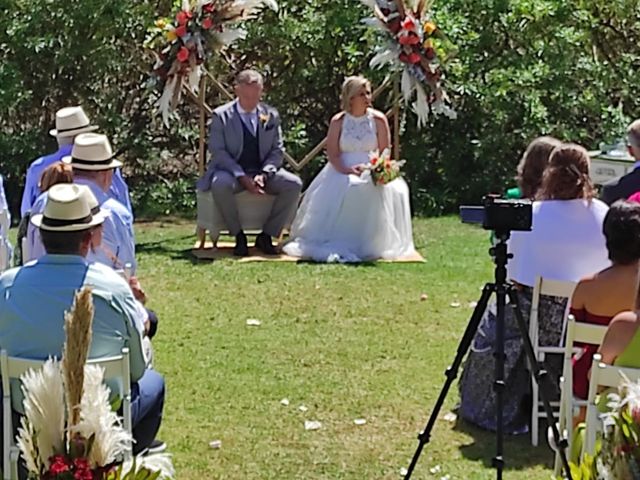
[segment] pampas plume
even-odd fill
[[[104,369],[95,365],[86,365],[84,372],[84,391],[80,411],[80,421],[74,428],[72,433],[78,433],[85,438],[93,437],[93,442],[88,459],[92,467],[111,464],[123,455],[128,449],[132,439],[129,433],[122,427],[121,422],[117,414],[111,410],[109,399],[110,389],[103,383],[104,377]]]
[[[84,369],[87,359],[92,337],[92,325],[94,312],[91,288],[87,287],[76,293],[71,310],[65,313],[65,328],[66,340],[64,345],[62,365],[67,403],[67,409],[69,413],[69,428],[73,428],[79,422],[84,380]]]
[[[158,480],[171,480],[176,476],[170,455],[165,453],[137,456],[134,460],[130,460],[124,463],[123,467],[124,471],[131,471],[135,466],[135,471],[137,472],[144,469],[159,473]]]
[[[64,393],[60,375],[60,364],[56,361],[48,359],[40,370],[36,371],[30,370],[21,377],[24,398],[23,403],[25,414],[21,421],[21,426],[18,431],[17,443],[28,470],[33,473],[39,473],[38,465],[49,466],[49,457],[63,450],[65,433],[64,426],[65,412]]]

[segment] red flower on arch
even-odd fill
[[[177,55],[177,59],[181,62],[183,62],[183,63],[187,61],[190,55],[190,50],[185,47],[181,47]]]

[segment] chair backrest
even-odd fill
[[[601,430],[601,421],[599,417],[597,401],[597,397],[600,387],[618,387],[625,377],[632,382],[638,382],[640,379],[640,368],[621,367],[613,365],[609,365],[602,362],[602,358],[600,354],[595,354],[593,358],[587,406],[585,441],[583,447],[583,453],[593,454],[595,450],[596,436],[597,431]],[[602,396],[608,393],[603,391]]]
[[[604,325],[599,325],[576,321],[574,316],[570,314],[568,316],[565,342],[563,358],[563,377],[567,387],[567,391],[565,401],[569,402],[567,405],[568,411],[572,411],[571,405],[573,392],[573,354],[580,350],[573,346],[576,342],[594,345],[601,345],[608,327]]]
[[[640,368],[622,367],[603,363],[602,358],[600,354],[594,354],[590,382],[590,399],[592,399],[591,392],[593,388],[593,398],[595,398],[599,387],[618,387],[621,382],[625,377],[632,382],[637,382],[640,378]]]
[[[10,357],[5,350],[0,350],[0,370],[2,378],[3,398],[3,439],[4,443],[3,460],[3,478],[10,478],[11,472],[16,470],[11,462],[10,455],[15,443],[13,435],[12,409],[23,414],[24,409],[22,403],[23,398],[20,390],[20,395],[12,394],[12,385],[18,387],[21,376],[28,371],[40,369],[46,361],[14,357]],[[124,427],[128,432],[132,434],[131,395],[129,349],[124,347],[119,355],[88,360],[87,364],[101,366],[104,370],[104,381],[111,389],[113,396],[115,386],[116,392],[122,400],[123,419]],[[125,458],[131,458],[131,444]]]
[[[538,335],[539,313],[540,297],[543,295],[561,297],[570,299],[576,286],[576,282],[548,279],[538,276],[533,289],[530,317],[530,337],[535,350],[538,345]]]
[[[104,369],[104,380],[111,390],[112,395],[117,395],[123,399],[130,397],[131,390],[129,352],[129,348],[123,348],[120,355],[95,359],[91,359],[87,361],[87,365],[98,365]],[[0,366],[2,378],[3,395],[10,395],[12,383],[11,379],[19,381],[21,376],[29,370],[39,370],[46,361],[7,356],[5,349],[0,352]],[[22,401],[22,396],[13,394],[12,396],[12,408],[18,412],[23,413]]]

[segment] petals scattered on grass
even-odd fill
[[[318,421],[305,421],[304,423],[304,427],[306,431],[313,431],[318,430],[322,428],[322,423]]]

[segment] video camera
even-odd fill
[[[518,199],[514,200],[510,199],[503,199],[495,195],[488,195],[483,198],[483,206],[460,206],[459,210],[461,219],[463,223],[481,224],[484,229],[499,232],[522,231],[531,231],[532,227],[532,205],[531,201]]]

